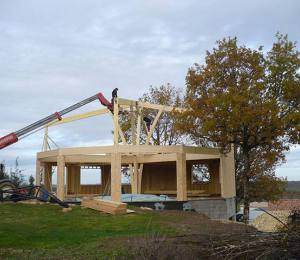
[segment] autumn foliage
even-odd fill
[[[187,86],[185,103],[187,110],[182,116],[182,120],[179,128],[190,135],[196,143],[201,143],[201,140],[207,140],[213,145],[220,146],[226,152],[233,144],[235,148],[237,176],[240,195],[244,203],[244,213],[247,218],[250,200],[250,184],[260,175],[272,176],[275,166],[284,160],[284,152],[288,150],[292,144],[300,143],[300,77],[299,73],[300,65],[300,55],[296,48],[296,44],[288,40],[287,36],[276,34],[276,41],[270,51],[265,52],[263,48],[254,49],[243,46],[239,46],[236,38],[227,38],[217,42],[217,45],[211,52],[207,51],[205,61],[202,65],[196,64],[189,69],[186,79]]]

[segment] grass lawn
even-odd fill
[[[156,233],[163,234],[175,234],[175,229],[163,223],[170,221],[170,216],[164,216],[152,211],[118,216],[113,216],[100,213],[96,211],[75,206],[71,212],[62,213],[62,208],[56,205],[38,205],[18,204],[0,204],[0,258],[14,258],[18,259],[20,256],[30,258],[42,258],[50,255],[55,258],[66,257],[86,257],[95,255],[99,256],[99,249],[102,253],[101,256],[105,258],[119,254],[126,254],[126,249],[117,246],[118,239],[135,236],[139,236]]]

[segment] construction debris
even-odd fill
[[[114,215],[126,214],[127,212],[127,204],[125,203],[112,201],[106,200],[97,199],[89,198],[84,198],[81,203],[82,206],[88,208],[107,213]]]

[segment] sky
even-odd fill
[[[64,0],[34,0],[0,0],[0,136],[13,132],[54,112],[62,109],[96,93],[103,92],[109,98],[113,88],[119,88],[119,96],[130,99],[137,99],[151,86],[158,86],[169,83],[176,87],[184,89],[187,70],[195,63],[203,63],[206,51],[214,48],[216,40],[231,36],[237,36],[240,44],[255,48],[263,45],[266,51],[272,46],[276,32],[287,33],[292,41],[300,41],[300,1],[294,0],[279,1],[275,0],[228,1],[170,0],[132,1]],[[112,124],[110,116],[102,116],[88,119],[58,127],[51,128],[49,135],[61,147],[103,145],[112,143]],[[0,161],[4,161],[9,167],[13,167],[15,159],[19,157],[20,167],[26,176],[34,173],[36,152],[41,151],[43,132],[38,132],[7,148],[0,150]],[[287,160],[285,164],[277,168],[277,174],[292,180],[300,180],[300,146],[295,146],[287,155]],[[101,107],[98,101],[76,112],[93,110]]]

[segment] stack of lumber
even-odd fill
[[[125,214],[127,213],[127,204],[125,203],[118,202],[106,200],[97,199],[89,198],[84,198],[81,203],[82,206],[85,207],[99,211],[100,211],[114,215]]]

